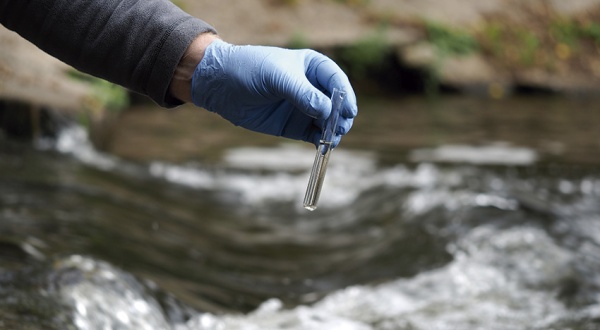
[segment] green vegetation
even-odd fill
[[[369,4],[370,0],[335,0],[335,2],[336,2],[348,5],[360,5],[360,6]]]
[[[73,70],[68,72],[69,76],[77,80],[82,81],[90,85],[92,92],[84,101],[86,109],[94,115],[100,114],[104,111],[118,112],[129,106],[129,97],[126,89],[118,85],[116,85],[105,80],[88,75],[75,70]]]
[[[578,44],[588,41],[592,41],[597,44],[600,44],[600,24],[598,23],[586,21],[581,21],[570,18],[558,18],[550,23],[550,34],[553,39],[558,42],[563,43],[571,47],[577,47]]]
[[[581,33],[580,29],[578,25],[574,20],[566,19],[559,18],[551,22],[549,27],[550,37],[557,42],[565,44],[572,48],[576,46],[578,42],[581,37]]]
[[[581,26],[580,29],[582,36],[589,38],[590,38],[594,41],[596,45],[600,46],[600,24],[598,23],[589,23]]]
[[[291,37],[287,44],[287,47],[293,49],[300,49],[309,48],[310,44],[306,37],[303,33],[299,32],[295,32]]]
[[[171,0],[171,2],[181,9],[184,10],[186,10],[186,7],[185,0]]]
[[[425,27],[426,29],[428,39],[434,46],[442,56],[456,56],[467,55],[478,50],[479,47],[477,39],[470,33],[461,30],[449,28],[436,23],[428,22]]]
[[[94,91],[94,96],[97,100],[100,105],[107,110],[117,112],[125,108],[129,105],[129,99],[127,91],[122,87],[101,79],[96,80],[92,84]]]
[[[370,69],[380,69],[384,65],[385,59],[393,49],[386,39],[384,32],[380,31],[368,37],[359,40],[353,44],[341,50],[338,57],[345,63],[352,75],[358,78],[363,78]]]
[[[581,19],[560,17],[555,15],[539,16],[531,20],[531,24],[513,24],[505,19],[499,18],[490,20],[480,30],[477,35],[483,52],[495,59],[498,63],[510,68],[529,67],[539,67],[549,70],[554,70],[561,61],[569,65],[580,66],[582,56],[593,56],[600,45],[600,24]],[[579,64],[569,62],[575,58],[579,59]]]
[[[493,55],[498,56],[503,52],[504,45],[502,40],[504,32],[504,25],[500,23],[492,22],[492,23],[485,25],[482,32],[482,38],[484,41],[483,47],[487,46]]]
[[[479,45],[477,40],[474,35],[466,31],[445,26],[432,22],[426,22],[425,27],[425,31],[427,36],[427,40],[432,44],[436,51],[436,57],[433,63],[429,65],[426,71],[426,78],[424,82],[425,93],[430,100],[436,100],[439,93],[440,81],[440,67],[443,61],[446,57],[463,56],[471,54],[479,50]]]
[[[273,0],[272,2],[278,5],[293,6],[297,5],[303,0]]]
[[[361,6],[369,4],[370,0],[331,0],[331,1],[339,3],[346,5],[355,6]],[[293,6],[298,5],[304,0],[271,0],[270,2],[275,5]],[[176,0],[171,0],[174,1]]]
[[[518,26],[497,22],[491,22],[483,27],[481,31],[478,35],[480,42],[482,52],[496,59],[502,63],[510,67],[519,67],[523,66],[528,67],[535,66],[544,56],[543,42],[544,38],[536,31],[523,26]]]
[[[538,37],[532,32],[528,30],[523,30],[518,34],[520,49],[519,60],[523,65],[527,66],[531,66],[535,63],[536,55],[539,50],[540,46],[540,41]]]

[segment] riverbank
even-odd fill
[[[178,6],[214,25],[225,40],[239,44],[264,44],[294,48],[307,47],[318,49],[337,60],[350,75],[360,91],[380,89],[382,85],[395,94],[407,91],[430,93],[442,89],[500,98],[524,91],[537,91],[575,95],[600,95],[600,23],[600,0],[549,1],[533,0],[528,1],[504,0],[399,1],[383,0],[360,1],[290,0],[207,1],[176,0]],[[97,86],[90,86],[88,81],[74,79],[68,66],[48,56],[12,32],[0,27],[0,98],[5,109],[13,104],[54,109],[70,113],[102,113],[105,100],[98,97]]]
[[[398,84],[422,84],[421,92],[427,90],[431,84],[447,86],[451,89],[501,98],[511,93],[532,90],[581,95],[599,94],[600,88],[600,24],[596,23],[600,17],[600,0],[548,1],[487,0],[415,1],[373,0],[369,1],[277,0],[266,1],[256,0],[245,1],[243,5],[229,1],[216,2],[204,1],[178,1],[182,8],[208,21],[216,27],[225,40],[242,44],[270,44],[278,46],[310,47],[319,49],[343,63],[356,82],[364,78],[364,71],[370,71],[373,79],[392,70],[395,74],[409,76]],[[417,81],[407,71],[418,70]]]

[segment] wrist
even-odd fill
[[[192,78],[194,71],[202,59],[206,49],[211,43],[219,38],[218,36],[212,33],[203,33],[194,39],[183,55],[175,70],[169,86],[169,91],[172,96],[183,102],[192,102],[191,89]]]

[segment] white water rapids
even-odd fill
[[[85,275],[82,280],[64,284],[60,289],[63,301],[70,306],[74,325],[79,329],[269,330],[336,330],[525,329],[600,328],[600,217],[598,202],[600,198],[600,179],[597,175],[574,178],[511,180],[468,164],[479,164],[533,166],[537,156],[530,150],[502,145],[484,147],[457,146],[438,150],[417,150],[411,155],[417,163],[380,167],[372,154],[339,150],[333,152],[320,207],[328,211],[350,208],[373,189],[409,191],[405,199],[378,201],[383,205],[393,204],[404,216],[401,221],[424,221],[423,225],[441,238],[451,237],[445,249],[451,257],[450,263],[431,269],[424,269],[414,276],[391,278],[377,283],[354,285],[332,292],[316,302],[288,308],[276,297],[265,301],[259,308],[247,314],[216,314],[194,311],[188,320],[174,322],[167,317],[163,308],[146,291],[147,283],[103,261],[77,255],[65,257],[56,266],[76,268]],[[301,203],[314,151],[293,145],[273,148],[231,150],[223,159],[223,167],[217,169],[199,164],[179,165],[157,162],[140,169],[155,178],[201,190],[236,192],[238,203],[261,208],[283,202],[294,205],[296,212],[303,212]],[[125,169],[134,165],[92,150],[80,128],[66,130],[57,144],[57,150],[103,170]],[[524,189],[528,195],[542,194],[542,201],[550,201],[560,197],[558,202],[543,204],[542,211],[561,215],[550,223],[529,222],[524,210],[534,204],[520,197]],[[493,217],[467,221],[463,218],[480,209],[494,209]],[[436,165],[437,161],[463,164],[452,166]]]

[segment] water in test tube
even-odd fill
[[[338,119],[342,104],[346,94],[344,91],[334,88],[331,98],[332,103],[332,107],[330,115],[326,121],[314,161],[304,199],[304,207],[308,210],[312,211],[316,209],[323,183],[330,154],[333,147],[333,141],[335,134]]]

